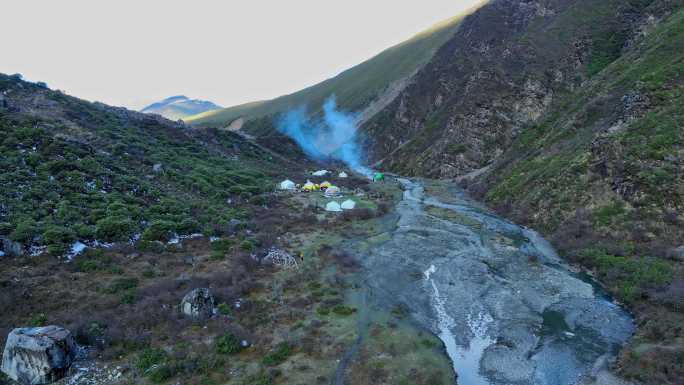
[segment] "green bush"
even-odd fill
[[[191,234],[196,233],[200,231],[201,227],[200,223],[196,220],[192,218],[183,219],[177,227],[176,230],[179,234]]]
[[[219,314],[224,315],[229,315],[231,312],[230,306],[228,304],[224,303],[220,303],[217,307]]]
[[[317,315],[326,316],[330,314],[330,308],[323,306],[319,306],[316,310]]]
[[[76,235],[79,239],[92,239],[95,237],[96,233],[96,229],[94,226],[88,225],[82,223],[78,223],[73,226],[72,227]]]
[[[156,383],[161,383],[167,381],[175,375],[175,369],[168,365],[161,365],[156,367],[149,371],[148,376],[151,382]]]
[[[105,293],[110,294],[115,294],[124,291],[136,288],[138,285],[138,280],[135,278],[125,277],[117,278],[113,280],[105,290]]]
[[[9,235],[13,231],[14,227],[11,223],[7,222],[0,222],[0,235]]]
[[[136,361],[135,366],[139,369],[143,371],[147,370],[155,365],[158,365],[166,361],[168,357],[167,353],[164,350],[156,348],[149,348],[141,352]]]
[[[283,342],[276,346],[275,351],[262,358],[262,364],[269,366],[274,366],[279,364],[285,361],[293,352],[293,348],[289,343]]]
[[[595,223],[602,226],[607,226],[612,223],[613,219],[624,214],[625,212],[625,208],[623,202],[617,201],[605,206],[601,207],[597,209],[593,212],[593,218]]]
[[[135,302],[137,298],[137,293],[135,289],[127,289],[120,297],[120,302],[123,304],[131,304]]]
[[[109,242],[129,240],[130,235],[134,232],[135,228],[133,223],[130,219],[122,217],[107,217],[100,220],[96,223],[96,235],[98,239]]]
[[[101,267],[98,261],[87,259],[83,259],[79,258],[76,262],[76,265],[79,271],[84,272],[90,272],[99,270]]]
[[[338,304],[339,305],[335,305],[332,309],[332,312],[338,315],[347,316],[352,314],[356,312],[356,308],[350,307],[344,305]]]
[[[238,353],[241,349],[240,341],[233,333],[227,333],[222,336],[218,337],[215,343],[215,347],[218,354],[233,354]]]
[[[14,241],[23,243],[27,244],[31,243],[38,230],[36,223],[31,219],[27,219],[18,223],[15,228],[10,235],[10,238]]]
[[[68,244],[72,243],[75,239],[75,235],[73,231],[62,226],[56,225],[49,225],[44,228],[43,234],[43,239],[46,244],[50,245],[55,244],[55,245]]]
[[[155,220],[143,231],[141,239],[145,241],[155,241],[168,242],[172,237],[175,230],[175,224],[171,222],[162,220]]]
[[[59,256],[63,255],[67,252],[67,248],[65,245],[61,244],[51,244],[47,246],[47,252],[51,255],[55,256]]]
[[[45,313],[40,313],[33,315],[30,320],[29,323],[30,326],[35,327],[46,326],[48,321],[47,317]]]
[[[240,249],[244,250],[249,252],[254,250],[256,246],[255,246],[253,242],[249,240],[245,240],[240,243]]]
[[[611,284],[617,291],[618,296],[623,300],[629,302],[637,300],[640,295],[650,288],[661,286],[671,282],[673,275],[673,271],[672,267],[668,262],[656,258],[646,257],[631,257],[611,255],[600,249],[586,249],[580,255],[587,264],[594,267],[601,276],[611,276]]]

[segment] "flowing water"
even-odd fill
[[[573,273],[545,240],[536,233],[499,218],[457,192],[447,203],[427,194],[419,180],[399,179],[404,189],[404,197],[397,207],[398,222],[388,241],[372,248],[364,259],[369,288],[373,293],[374,306],[406,306],[420,325],[440,337],[452,362],[460,385],[490,385],[529,384],[552,385],[590,384],[619,384],[618,380],[607,374],[605,367],[633,331],[632,320],[627,313],[595,290],[594,286]]]

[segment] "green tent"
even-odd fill
[[[377,182],[380,181],[384,181],[385,177],[383,173],[379,172],[376,172],[373,177],[373,181]]]

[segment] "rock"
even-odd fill
[[[229,221],[227,225],[227,229],[229,234],[234,234],[238,232],[243,226],[243,222],[237,219],[234,219],[234,218]]]
[[[152,169],[154,173],[159,173],[163,172],[163,168],[161,163],[157,163],[153,165]]]
[[[214,313],[215,305],[215,300],[208,288],[197,288],[186,294],[181,303],[181,311],[186,315],[199,319],[203,319],[211,317]]]
[[[8,336],[3,355],[1,370],[9,377],[21,384],[27,385],[46,384],[64,378],[76,356],[77,347],[71,332],[58,326],[47,326],[31,328],[16,328]]]
[[[678,247],[673,249],[672,250],[670,253],[673,258],[682,261],[684,261],[684,245],[682,245]]]
[[[6,237],[0,237],[0,250],[4,252],[5,255],[10,256],[21,256],[23,253],[23,247],[21,243],[15,242],[10,239]]]

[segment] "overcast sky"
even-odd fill
[[[2,46],[0,50],[0,73],[22,73],[27,80],[44,81],[53,89],[61,89],[74,96],[137,109],[152,101],[179,94],[209,100],[227,106],[268,98],[296,91],[330,77],[429,27],[436,22],[456,15],[477,0],[432,0],[410,1],[384,0],[118,0],[16,0],[3,3],[0,24]]]

